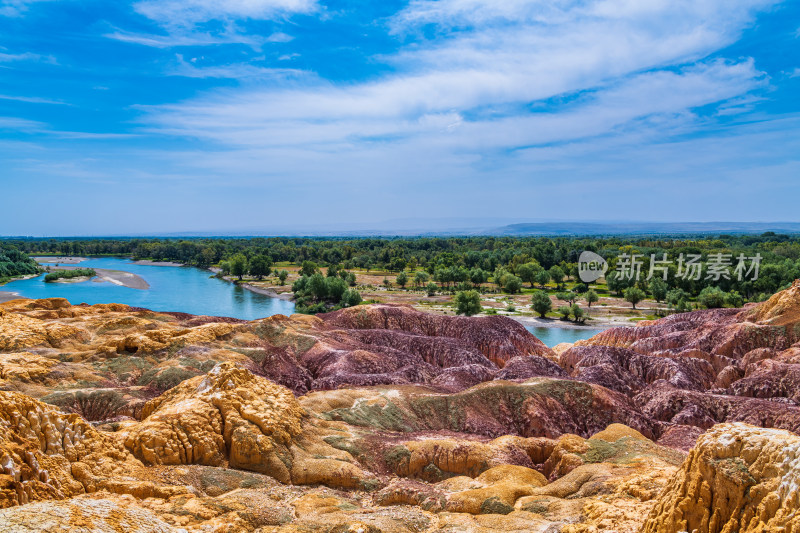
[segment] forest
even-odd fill
[[[558,277],[560,271],[565,278],[577,279],[577,261],[582,251],[593,251],[607,260],[609,265],[608,285],[610,290],[620,293],[635,285],[644,291],[651,292],[651,284],[646,279],[653,258],[670,260],[665,290],[678,289],[695,298],[707,287],[715,287],[727,293],[738,293],[745,300],[758,300],[783,288],[800,276],[800,237],[768,232],[758,235],[737,235],[653,237],[490,237],[350,238],[260,237],[246,238],[72,238],[50,239],[33,238],[5,240],[0,251],[0,275],[21,275],[37,267],[23,255],[123,256],[160,261],[173,261],[206,268],[228,261],[235,256],[243,256],[248,260],[266,258],[269,264],[301,264],[307,261],[326,267],[411,273],[424,272],[444,286],[491,281],[502,285],[500,277],[505,276],[512,289],[520,282],[534,283],[543,270]],[[681,277],[678,269],[679,258],[695,256],[705,264],[721,254],[732,263],[725,276],[701,276],[697,279]],[[634,255],[639,258],[642,277],[638,282],[613,274],[624,260]],[[740,280],[734,273],[736,257],[760,258],[755,278],[752,271]]]

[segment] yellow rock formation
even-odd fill
[[[677,474],[667,486],[642,529],[644,533],[676,533],[684,531],[703,533],[767,533],[792,533],[800,530],[800,437],[787,431],[760,428],[740,423],[717,425],[702,435]]]

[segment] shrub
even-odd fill
[[[538,290],[533,293],[532,298],[532,304],[531,306],[534,311],[540,314],[543,319],[547,313],[551,311],[552,307],[552,303],[549,297],[545,291]]]
[[[470,316],[480,313],[482,309],[480,302],[480,296],[478,292],[474,290],[470,290],[466,291],[463,291],[456,293],[455,300],[456,314]]]
[[[503,276],[501,281],[502,285],[506,292],[513,294],[517,293],[521,290],[522,286],[522,281],[519,277],[509,274]]]
[[[636,309],[636,304],[645,298],[645,293],[640,289],[636,287],[630,287],[624,290],[624,299],[632,304],[633,309]]]
[[[589,289],[585,294],[584,297],[587,302],[589,307],[591,307],[591,305],[599,300],[599,296],[597,294],[593,289]]]
[[[717,287],[705,287],[700,293],[697,300],[708,309],[725,307],[725,293]]]
[[[92,277],[96,276],[96,271],[93,269],[88,268],[84,269],[64,270],[49,273],[45,275],[44,280],[46,282],[53,282],[62,279],[71,279],[79,277]]]
[[[435,294],[437,293],[438,287],[435,283],[431,282],[426,287],[427,296],[431,297],[436,295]]]

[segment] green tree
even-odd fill
[[[550,273],[543,269],[537,273],[535,277],[535,280],[538,285],[544,289],[547,283],[549,283],[551,279]]]
[[[497,286],[498,290],[503,290],[503,278],[508,275],[508,271],[503,267],[499,267],[494,270],[493,277],[494,282]]]
[[[318,272],[307,278],[307,289],[316,300],[324,300],[328,295],[328,285],[325,278]]]
[[[432,297],[433,295],[434,297],[437,292],[439,288],[435,283],[431,282],[427,284],[426,290],[427,296]]]
[[[666,300],[669,305],[677,307],[677,305],[681,300],[688,301],[689,295],[683,289],[678,288],[668,291],[666,296]]]
[[[230,275],[231,271],[231,266],[230,261],[228,261],[222,260],[224,261],[220,261],[219,265],[220,273],[224,276]]]
[[[462,315],[471,316],[480,313],[482,309],[480,301],[480,296],[478,292],[474,290],[469,290],[467,291],[457,292],[455,298],[455,305],[457,314]]]
[[[677,303],[675,307],[677,312],[680,313],[691,311],[691,306],[685,298],[681,298]]]
[[[202,249],[201,253],[197,261],[198,267],[206,267],[214,263],[216,256],[213,248],[207,246]]]
[[[479,286],[487,282],[489,278],[489,272],[477,267],[470,269],[469,274],[469,279],[474,286]]]
[[[512,294],[516,294],[521,290],[522,286],[522,280],[518,277],[514,275],[510,274],[503,275],[502,284],[506,292]]]
[[[529,262],[521,265],[517,267],[516,271],[516,275],[520,277],[524,282],[530,283],[532,289],[534,287],[534,283],[536,279],[537,274],[541,271],[543,271],[543,269],[538,262]]]
[[[288,276],[288,271],[284,269],[285,270],[281,270],[277,273],[278,279],[279,277],[280,284],[282,287],[285,283]]]
[[[417,271],[414,275],[413,283],[417,288],[421,287],[427,283],[430,279],[428,273],[424,271]]]
[[[357,291],[352,289],[348,289],[343,293],[340,304],[344,307],[352,307],[357,305],[361,303],[362,299],[361,294]]]
[[[357,282],[357,280],[355,274],[351,272],[348,272],[346,276],[346,281],[348,285],[348,286],[352,287],[356,286]]]
[[[628,279],[621,276],[619,272],[614,271],[609,273],[606,277],[606,282],[609,290],[615,293],[619,296],[624,294],[625,289],[631,287],[632,281]]]
[[[307,276],[309,277],[318,272],[318,268],[317,264],[311,261],[307,260],[303,262],[299,273],[302,276]]]
[[[742,307],[744,303],[744,300],[740,293],[734,290],[732,290],[725,295],[725,300],[726,304],[732,307],[737,308]]]
[[[597,294],[593,289],[590,289],[585,293],[584,298],[587,302],[590,309],[591,305],[599,300],[599,296]]]
[[[569,306],[560,306],[557,311],[558,313],[562,315],[562,319],[567,320],[568,320],[572,312],[572,308]]]
[[[249,268],[249,274],[256,277],[259,281],[270,273],[271,259],[263,255],[257,255],[250,261]]]
[[[230,270],[232,275],[238,277],[239,280],[241,280],[243,276],[247,271],[247,258],[243,254],[239,253],[234,255],[230,260]]]
[[[334,302],[338,302],[341,300],[342,296],[348,289],[346,282],[338,276],[336,277],[330,277],[326,278],[326,297]]]
[[[584,312],[582,308],[576,303],[571,306],[571,311],[576,321],[582,321],[583,315],[584,317]]]
[[[565,292],[560,292],[556,294],[556,297],[561,300],[565,301],[572,305],[576,302],[579,297],[579,295],[571,291],[567,291]]]
[[[560,287],[564,279],[565,275],[564,271],[559,267],[559,266],[555,265],[549,269],[550,278],[556,283],[556,285]]]
[[[541,290],[538,290],[533,293],[532,298],[532,304],[531,306],[534,311],[540,314],[543,319],[547,313],[551,311],[552,307],[552,303],[550,298],[546,292]]]
[[[703,289],[698,296],[698,302],[705,306],[708,309],[724,307],[725,301],[725,293],[717,287],[708,286]]]
[[[442,287],[448,286],[453,280],[453,271],[449,268],[437,268],[434,272],[434,279],[439,282]]]
[[[658,302],[660,302],[666,299],[667,293],[669,288],[667,284],[663,279],[658,277],[653,277],[649,284],[649,289],[652,294],[654,299]]]
[[[628,287],[624,292],[624,296],[625,300],[632,304],[633,309],[636,309],[636,304],[643,300],[646,295],[642,290],[637,287]]]
[[[401,271],[396,277],[396,281],[397,283],[401,288],[405,289],[405,287],[408,282],[408,276],[405,271]]]

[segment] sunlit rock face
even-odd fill
[[[0,530],[193,531],[234,532],[354,531],[373,532],[463,531],[666,532],[794,531],[798,526],[796,434],[800,430],[798,318],[800,283],[761,304],[740,310],[698,311],[604,332],[588,340],[550,350],[517,323],[505,317],[473,318],[434,316],[403,306],[371,304],[316,316],[278,316],[252,321],[156,312],[116,304],[74,306],[62,299],[18,300],[0,304],[0,518]]]
[[[774,532],[795,531],[800,525],[800,437],[793,433],[736,423],[717,425],[702,435],[682,466],[667,486],[645,522],[643,532],[660,532],[697,531],[701,533],[733,532]]]

